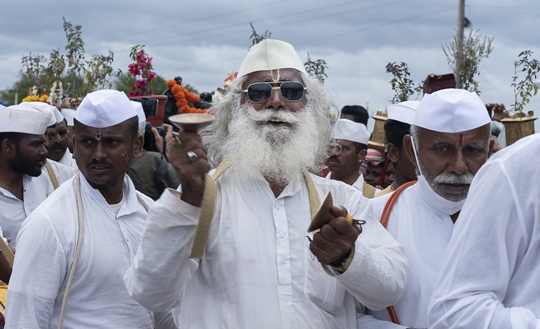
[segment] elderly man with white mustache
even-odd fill
[[[455,222],[466,199],[473,177],[488,158],[493,142],[490,138],[490,119],[484,104],[476,94],[457,89],[446,89],[431,94],[425,95],[418,107],[411,129],[411,134],[404,137],[404,148],[417,170],[418,182],[405,183],[392,194],[370,200],[368,208],[361,218],[365,220],[378,218],[396,240],[404,246],[410,269],[407,285],[403,294],[398,302],[382,311],[374,311],[362,309],[359,315],[358,328],[428,328],[427,308]]]
[[[130,294],[145,307],[156,310],[173,308],[179,328],[354,328],[356,324],[355,299],[380,310],[398,300],[406,281],[407,265],[401,247],[376,220],[365,221],[361,235],[346,218],[347,212],[357,219],[367,202],[360,191],[341,182],[327,180],[309,173],[317,171],[317,165],[325,155],[332,126],[327,113],[333,105],[327,100],[324,89],[318,80],[307,75],[301,60],[292,46],[282,41],[267,39],[250,49],[238,72],[238,78],[220,103],[215,106],[216,120],[205,138],[207,148],[197,133],[182,132],[175,142],[168,136],[168,158],[181,175],[181,191],[166,190],[151,211],[137,256],[125,277],[126,286]],[[215,200],[204,254],[190,258],[190,249],[198,244],[197,223],[205,218],[205,203],[210,197],[209,180],[215,181]],[[316,207],[328,191],[332,193],[334,206],[328,223],[308,239],[306,234]],[[202,178],[211,168],[208,159],[220,164],[211,177]]]

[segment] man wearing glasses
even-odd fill
[[[216,118],[204,140],[210,146],[208,150],[198,134],[182,132],[176,141],[168,134],[168,158],[181,175],[180,191],[166,190],[151,211],[137,255],[125,278],[127,290],[139,303],[152,310],[173,309],[178,326],[184,328],[356,328],[355,299],[380,310],[397,300],[405,283],[408,269],[401,248],[376,220],[366,222],[361,233],[345,218],[348,212],[354,219],[365,208],[366,200],[358,190],[341,182],[327,180],[309,173],[317,171],[317,165],[326,154],[331,127],[328,111],[334,106],[326,97],[324,88],[317,79],[308,77],[301,61],[291,44],[268,38],[250,49],[229,91],[215,108]],[[306,240],[306,231],[310,225],[314,207],[328,192],[332,193],[334,207],[328,223]],[[215,201],[203,256],[190,258],[191,247],[198,244],[197,225],[207,211],[207,205],[213,190],[208,180],[215,182]],[[208,158],[218,165],[211,178],[205,175],[211,168]]]

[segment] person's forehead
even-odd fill
[[[475,142],[481,141],[486,142],[489,135],[489,127],[483,126],[478,128],[466,131],[455,133],[449,133],[439,132],[431,130],[425,129],[420,136],[420,140],[427,143],[440,142],[444,142],[453,143],[460,139],[464,142],[477,143]]]
[[[126,130],[129,130],[129,125],[126,121],[113,126],[105,128],[101,128],[91,127],[78,122],[75,123],[76,128],[75,133],[78,135],[88,135],[93,136],[97,133],[100,132],[102,137],[111,136],[126,136]]]
[[[302,81],[301,73],[294,69],[286,68],[284,69],[275,70],[259,71],[253,72],[246,75],[246,79],[242,87],[246,87],[250,84],[257,82],[287,81]]]
[[[67,127],[67,126],[64,120],[56,124],[56,128],[59,129],[66,129]]]
[[[344,146],[348,146],[349,147],[354,145],[352,141],[347,140],[343,139],[339,139],[338,138],[337,143],[340,144]]]

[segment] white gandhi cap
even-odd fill
[[[74,119],[87,126],[95,128],[107,128],[116,125],[129,119],[137,116],[135,109],[125,94],[115,90],[99,90],[86,95],[80,104],[76,112]]]
[[[293,46],[287,42],[271,39],[265,39],[256,45],[252,46],[249,50],[245,58],[238,71],[238,78],[239,78],[253,72],[290,68],[295,69],[306,75],[307,75],[303,64]]]
[[[425,95],[418,107],[413,123],[416,126],[434,131],[446,133],[455,133],[467,131],[489,124],[491,120],[484,104],[477,94],[460,89],[444,89],[433,93]]]
[[[135,108],[138,118],[138,131],[139,133],[143,133],[145,132],[146,120],[146,116],[141,102],[134,101],[130,101],[134,108]]]
[[[386,107],[387,115],[389,120],[393,120],[401,122],[407,124],[412,125],[420,101],[407,101],[396,104],[391,104]]]
[[[30,134],[41,135],[45,133],[52,114],[51,110],[44,107],[33,107],[29,106],[25,103],[24,103],[3,108],[0,108],[0,132],[12,132]]]
[[[338,119],[336,122],[331,135],[332,138],[337,139],[346,140],[363,144],[367,145],[369,138],[369,133],[364,125],[347,119]]]
[[[35,109],[36,109],[40,111],[47,111],[51,113],[51,115],[48,122],[47,127],[53,126],[59,122],[58,119],[59,119],[58,114],[55,113],[58,112],[57,108],[46,103],[42,102],[23,102],[25,103],[20,103]],[[63,116],[62,119],[63,121]]]
[[[60,111],[66,120],[67,124],[67,126],[74,126],[74,124],[73,120],[75,116],[76,110],[65,108]]]

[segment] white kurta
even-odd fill
[[[23,175],[23,202],[10,192],[5,189],[0,187],[0,227],[2,227],[4,237],[12,239],[9,245],[13,248],[17,248],[17,235],[23,222],[31,212],[35,210],[47,197],[53,190],[52,184],[49,181],[47,176],[43,175],[36,177],[32,177],[27,175]]]
[[[199,260],[188,259],[198,219],[201,210],[178,199],[176,191],[166,190],[151,211],[143,238],[136,257],[125,278],[127,289],[135,299],[148,308],[158,311],[173,308],[180,328],[354,328],[356,323],[354,296],[374,309],[380,309],[398,300],[406,280],[407,266],[401,247],[377,221],[367,222],[355,245],[354,259],[349,269],[338,277],[328,275],[310,250],[306,232],[311,220],[308,193],[304,180],[289,184],[277,199],[263,177],[238,177],[226,172],[217,181],[216,206],[205,256]],[[321,200],[328,190],[332,192],[334,204],[345,206],[353,216],[359,216],[367,201],[358,190],[340,182],[328,180],[312,175]]]
[[[360,174],[357,180],[350,186],[352,186],[361,191],[363,190],[364,180],[363,176],[364,175]],[[329,172],[325,178],[325,179],[330,180],[331,180],[331,172]]]
[[[66,149],[66,151],[62,157],[58,162],[62,164],[73,168],[77,170],[78,170],[78,168],[75,159],[73,159],[72,154],[69,150],[70,149]]]
[[[397,325],[390,322],[381,322],[391,320],[386,310],[368,312],[373,316],[362,316],[358,322],[358,328],[403,328],[407,327],[428,328],[427,307],[441,266],[442,260],[453,230],[453,223],[449,215],[443,213],[428,204],[419,186],[416,184],[405,189],[399,196],[392,210],[387,227],[388,231],[404,248],[409,265],[409,273],[405,290],[399,301],[393,305],[400,321],[403,326]],[[371,218],[379,220],[387,200],[393,194],[388,194],[378,198],[371,199],[366,213],[362,214],[361,219]]]
[[[495,154],[480,170],[474,178],[468,197],[456,225],[454,234],[450,242],[430,305],[429,315],[431,328],[510,328],[517,329],[540,328],[540,191],[538,187],[540,176],[536,161],[540,156],[540,135],[536,134],[519,141]]]
[[[47,163],[49,163],[53,171],[56,176],[59,185],[70,179],[75,175],[78,170],[77,168],[74,168],[49,159],[47,159]],[[51,184],[53,183],[46,167],[44,166],[42,169],[42,173],[47,177]]]
[[[128,295],[123,283],[123,277],[134,256],[144,229],[147,213],[137,199],[135,190],[128,176],[124,179],[124,204],[116,215],[99,191],[91,187],[81,174],[81,189],[84,219],[84,236],[82,249],[68,300],[63,328],[153,328],[153,314],[141,306]],[[76,247],[77,237],[77,210],[73,179],[60,186],[24,223],[18,236],[19,242],[18,248],[8,292],[9,296],[6,309],[7,328],[57,328],[60,309]],[[151,199],[143,196],[144,201],[149,205],[153,203]]]

